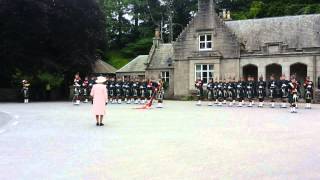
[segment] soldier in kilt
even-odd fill
[[[212,106],[214,104],[212,103],[214,96],[213,98],[213,93],[214,83],[212,77],[209,81],[209,83],[207,85],[207,99],[209,102],[208,101],[208,106]]]
[[[197,79],[199,80],[196,80],[195,85],[195,89],[196,87],[198,101],[197,104],[199,106],[201,106],[201,103],[203,102],[201,102],[203,98],[203,81],[201,79]]]
[[[223,104],[227,104],[228,94],[228,82],[225,78],[222,83],[223,91]]]
[[[291,113],[297,113],[296,109],[298,101],[298,84],[296,80],[295,76],[291,76],[291,82],[289,84],[289,94],[288,96],[291,109]]]
[[[163,79],[159,79],[157,86],[158,87],[154,90],[157,92],[157,99],[158,101],[157,108],[163,108],[164,91],[164,84],[162,80]]]
[[[257,95],[259,102],[258,107],[262,108],[264,104],[264,100],[266,95],[266,83],[267,82],[263,81],[263,77],[261,75],[257,84]]]
[[[244,81],[239,80],[236,84],[236,98],[238,102],[238,107],[242,107],[244,102],[244,87],[245,89],[243,82]]]
[[[138,98],[139,100],[139,82],[137,78],[135,78],[132,84],[132,95],[134,104],[138,104],[139,103]]]
[[[218,82],[216,78],[215,81],[213,84],[213,100],[215,105],[219,104],[218,103]]]
[[[117,103],[116,102],[116,91],[115,87],[116,81],[115,83],[115,78],[111,78],[111,80],[109,80],[109,85],[108,92],[110,101],[109,99],[109,101],[113,104]]]
[[[29,98],[30,94],[29,90],[30,84],[27,80],[22,80],[22,89],[21,91],[23,96],[24,102],[25,103],[29,103]]]
[[[249,75],[248,80],[246,84],[246,92],[247,98],[249,102],[248,107],[252,107],[253,106],[254,92],[255,87],[254,86],[254,78],[250,76]]]
[[[141,81],[139,87],[139,92],[140,102],[141,104],[145,104],[146,103],[147,93],[147,83],[146,79],[142,79],[144,80],[139,80]]]
[[[308,76],[305,81],[303,85],[305,90],[305,98],[306,104],[305,108],[307,109],[311,109],[311,105],[313,97],[313,89],[314,85],[312,81],[311,81],[309,76]]]
[[[270,80],[268,84],[269,94],[271,101],[271,108],[274,108],[275,106],[275,101],[277,97],[277,90],[278,88],[277,83],[274,77],[274,75],[271,75]]]
[[[83,93],[84,103],[88,103],[89,99],[89,92],[90,94],[89,87],[89,77],[88,79],[87,75],[82,83],[82,89]]]
[[[287,81],[285,75],[282,75],[280,79],[280,92],[281,102],[282,100],[281,108],[287,108],[287,105],[286,105],[289,93],[288,91],[288,87],[289,81]]]
[[[234,85],[235,82],[234,81],[236,80],[232,79],[227,85],[228,95],[229,105],[230,107],[234,105],[235,101],[235,85],[234,87],[235,83]]]
[[[222,104],[224,100],[224,88],[223,83],[224,82],[220,81],[217,86],[217,88],[218,94],[217,92],[218,96],[218,106],[222,106]]]
[[[115,93],[116,99],[116,103],[121,104],[122,104],[123,92],[123,86],[122,88],[123,82],[121,78],[117,78],[119,79],[115,82],[115,89],[116,95]]]

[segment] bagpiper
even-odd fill
[[[276,80],[275,80],[273,75],[271,75],[270,80],[268,85],[269,93],[271,101],[271,108],[274,108],[275,106],[275,100],[277,96],[277,84]]]
[[[307,109],[311,109],[311,104],[313,97],[313,87],[314,85],[312,81],[311,81],[309,76],[308,76],[305,81],[303,85],[305,90],[305,98],[306,104],[305,108]]]
[[[288,83],[289,83],[286,79],[285,75],[282,75],[280,79],[280,87],[281,91],[280,92],[280,96],[282,101],[281,108],[287,108],[286,104],[287,102],[289,92],[288,91]]]
[[[89,77],[88,79],[87,75],[82,83],[82,89],[83,93],[84,103],[88,103],[89,99]]]
[[[29,103],[29,94],[30,96],[29,91],[30,83],[26,80],[22,80],[22,92],[24,100],[24,103]]]
[[[157,98],[158,92],[158,91],[161,87],[158,85],[160,84],[155,81],[154,82],[152,78],[151,80],[148,80],[148,85],[146,86],[150,85],[148,86],[151,87],[151,92],[147,92],[149,93],[150,93],[150,94],[147,104],[145,106],[146,110],[147,109],[151,108],[152,105],[154,100]]]
[[[195,87],[197,91],[197,96],[198,100],[197,105],[200,106],[201,106],[201,102],[203,97],[203,81],[201,79],[197,79],[195,83]]]
[[[155,90],[157,93],[157,99],[158,101],[157,108],[163,108],[164,91],[164,84],[161,78],[158,82],[157,86]]]
[[[207,85],[207,100],[209,101],[208,106],[212,106],[213,105],[212,102],[214,98],[213,95],[214,97],[213,92],[214,84],[213,79],[210,79],[208,84]]]
[[[74,105],[80,105],[80,101],[81,97],[80,99],[81,87],[81,79],[79,73],[76,73],[75,75],[73,87],[74,87],[74,97],[73,99]]]
[[[264,104],[264,100],[266,95],[266,83],[267,82],[263,81],[263,77],[261,75],[257,84],[257,94],[259,102],[258,108],[259,107],[261,107],[262,108]]]
[[[290,113],[297,113],[296,109],[298,100],[298,84],[296,80],[295,76],[291,76],[291,82],[289,84],[289,96],[288,96],[291,109]]]
[[[147,81],[147,94],[146,95],[147,101],[150,101],[152,97],[153,91],[153,84],[151,80],[149,78]]]

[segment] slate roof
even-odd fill
[[[140,55],[138,56],[126,65],[117,71],[117,73],[128,73],[141,72],[145,72],[147,60],[148,60],[148,55]]]
[[[171,44],[160,44],[158,48],[156,48],[154,53],[151,59],[151,61],[148,67],[148,69],[159,69],[170,68],[172,63],[173,55],[173,45]]]
[[[100,60],[96,61],[96,62],[93,69],[94,73],[107,74],[115,74],[117,70],[116,68],[105,62],[101,60]]]
[[[226,26],[233,32],[235,33],[239,41],[242,43],[246,42],[246,49],[251,50],[259,50],[259,47],[264,45],[264,43],[281,42],[287,44],[289,48],[295,48],[299,49],[311,47],[320,47],[320,14],[315,14],[313,15],[289,16],[270,18],[256,19],[233,21],[229,21],[225,22]]]

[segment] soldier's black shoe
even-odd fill
[[[100,123],[100,126],[104,126],[104,124],[102,123]]]
[[[99,126],[101,124],[97,123],[96,122],[96,126]]]

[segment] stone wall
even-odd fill
[[[175,69],[174,74],[174,96],[180,97],[178,96],[184,96],[189,95],[190,91],[189,93],[190,82],[189,79],[190,79],[188,75],[190,74],[189,69],[189,61],[176,61],[174,65]]]
[[[260,56],[246,57],[242,57],[240,60],[240,75],[242,78],[243,74],[243,67],[250,64],[258,67],[258,76],[263,75],[265,79],[266,77],[266,66],[270,65],[271,64],[278,64],[282,66],[282,74],[285,74],[287,78],[291,76],[290,70],[290,66],[299,63],[305,64],[308,67],[307,74],[312,79],[316,78],[315,77],[314,70],[315,65],[314,64],[314,56],[302,55],[280,55],[276,56]]]

